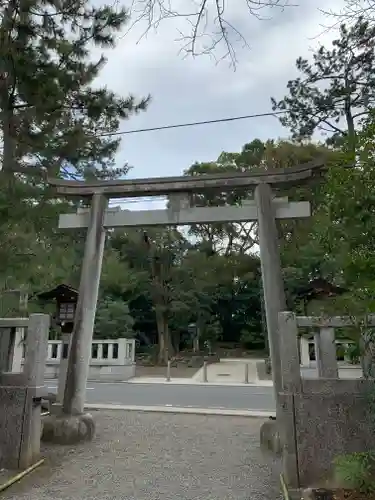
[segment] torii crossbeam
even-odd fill
[[[110,209],[106,210],[103,224],[105,228],[128,227],[176,226],[201,224],[237,222],[246,222],[258,220],[258,209],[254,201],[239,206],[201,207],[184,208],[160,210],[142,210],[138,211]],[[274,198],[273,203],[276,219],[301,218],[310,217],[310,206],[309,202],[290,202],[286,199],[282,199]],[[90,216],[90,209],[83,209],[71,214],[61,214],[59,220],[59,229],[86,228],[89,226]]]
[[[319,175],[324,166],[324,159],[319,159],[293,167],[284,169],[256,169],[244,172],[228,172],[221,174],[206,174],[198,176],[159,177],[153,178],[98,181],[77,181],[47,178],[49,185],[54,188],[59,195],[79,197],[90,197],[96,194],[102,194],[112,198],[168,195],[175,193],[183,193],[202,192],[207,190],[218,189],[222,191],[231,191],[237,189],[254,189],[259,184],[266,183],[277,189],[296,183],[300,184],[310,180],[314,176]]]

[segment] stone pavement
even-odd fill
[[[51,447],[44,450],[46,464],[2,494],[2,499],[25,500],[118,500],[279,500],[278,463],[273,457],[263,454],[259,448],[259,429],[263,420],[238,417],[230,417],[141,413],[118,411],[95,411],[98,432],[94,441],[75,447]]]
[[[248,377],[249,385],[262,386],[273,386],[272,380],[262,380],[258,378],[257,367],[257,363],[263,363],[263,360],[254,358],[225,358],[216,363],[212,363],[207,366],[207,382],[204,382],[203,368],[194,371],[194,369],[171,369],[171,381],[166,381],[167,371],[166,367],[150,367],[149,370],[137,371],[137,376],[128,380],[128,383],[141,383],[148,384],[152,383],[161,384],[176,384],[191,385],[198,384],[228,386],[240,386],[245,385],[245,365],[248,365]],[[360,367],[346,364],[348,363],[339,363],[339,377],[351,379],[362,377],[362,371]],[[301,375],[305,378],[318,378],[317,368],[315,363],[311,361],[311,366],[307,366],[301,367]]]
[[[228,383],[245,383],[245,367],[248,366],[248,380],[252,383],[256,383],[258,380],[256,364],[262,360],[252,359],[234,359],[231,358],[227,359],[221,359],[219,363],[212,363],[207,366],[207,379],[209,382]],[[195,381],[203,381],[203,367],[192,377]]]
[[[213,381],[211,379],[207,382],[200,381],[195,378],[175,378],[171,377],[170,381],[167,381],[166,378],[156,377],[135,377],[127,381],[127,383],[136,384],[145,384],[188,385],[220,386],[229,386],[240,387],[244,386],[246,387],[250,386],[263,387],[272,387],[273,383],[272,380],[258,380],[245,384],[245,382],[239,382],[233,381],[226,379],[225,380]]]

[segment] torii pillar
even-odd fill
[[[80,280],[78,301],[76,309],[71,345],[69,354],[67,374],[63,404],[63,413],[75,415],[84,413],[86,389],[91,353],[91,348],[97,302],[104,249],[105,239],[104,218],[107,205],[107,198],[100,194],[95,194],[92,198],[90,212],[90,218],[86,240]]]
[[[269,346],[272,366],[272,373],[276,402],[276,414],[279,414],[279,394],[282,388],[280,351],[280,341],[278,327],[278,316],[279,312],[286,311],[286,300],[282,275],[282,271],[275,214],[275,207],[272,201],[273,197],[272,190],[268,184],[262,183],[255,188],[255,199],[258,212],[258,232],[265,308]]]
[[[60,405],[56,405],[56,412],[45,420],[43,430],[42,439],[60,444],[73,444],[77,442],[91,440],[95,432],[95,426],[92,416],[84,412],[86,390],[96,309],[106,234],[104,226],[104,219],[108,201],[103,194],[93,194],[91,201],[88,228],[82,265],[78,300],[75,313],[73,330],[68,360],[67,374],[62,409]]]

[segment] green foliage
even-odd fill
[[[355,342],[357,343],[351,344],[346,348],[346,350],[345,354],[348,358],[350,363],[353,364],[359,364],[361,356],[361,351],[360,347],[359,342]]]
[[[241,330],[240,339],[241,342],[245,348],[251,348],[255,350],[258,349],[263,349],[265,345],[265,341],[263,333],[259,328],[261,326],[255,322],[252,330],[249,324],[248,329]]]
[[[353,320],[357,343],[350,348],[348,353],[354,362],[361,358],[364,376],[373,378],[375,362],[374,339],[374,329],[368,327],[365,321],[361,321],[360,317],[374,311],[374,295],[375,291],[374,272],[375,227],[374,220],[375,179],[374,148],[375,132],[374,115],[370,113],[356,137],[356,162],[349,168],[342,168],[352,159],[349,140],[343,144],[340,161],[329,170],[324,188],[324,202],[321,209],[327,221],[326,225],[321,227],[320,236],[320,243],[326,255],[334,256],[336,272],[349,291],[337,304],[341,314],[348,314],[359,319]],[[366,494],[375,492],[375,451],[339,456],[334,462],[338,478],[349,487],[354,488]],[[372,384],[367,393],[368,416],[375,426],[375,392]]]
[[[313,55],[313,64],[302,58],[297,59],[296,66],[301,75],[297,79],[289,81],[287,85],[289,95],[278,101],[272,98],[272,110],[287,111],[285,115],[280,116],[280,121],[283,125],[291,130],[293,138],[300,139],[310,139],[315,131],[319,131],[328,136],[329,142],[341,145],[345,137],[349,139],[350,151],[355,145],[355,131],[361,119],[367,115],[375,103],[375,79],[374,75],[375,63],[375,26],[363,18],[359,18],[352,26],[341,25],[339,38],[333,41],[331,50],[322,45]]]
[[[17,315],[18,303],[10,291],[21,288],[29,294],[29,311],[40,310],[42,306],[33,299],[33,294],[65,282],[78,287],[84,245],[85,231],[63,233],[57,229],[59,214],[76,209],[78,203],[54,198],[44,180],[44,173],[53,176],[91,179],[96,178],[113,178],[128,172],[128,166],[115,167],[114,160],[120,141],[110,133],[118,131],[120,121],[147,107],[148,99],[118,96],[106,88],[98,88],[96,80],[106,61],[102,56],[96,57],[91,48],[108,48],[115,45],[116,35],[129,19],[125,9],[106,5],[96,6],[88,0],[70,1],[17,0],[0,4],[0,132],[2,145],[0,157],[0,233],[0,304],[3,315]],[[132,320],[125,304],[118,295],[129,289],[131,274],[125,266],[115,268],[114,252],[106,251],[103,274],[103,284],[106,289],[105,298],[98,307],[97,335],[107,337],[132,336]]]
[[[232,153],[222,152],[215,162],[196,163],[184,172],[189,175],[202,175],[211,173],[238,172],[257,170],[264,168],[285,168],[294,166],[322,157],[329,163],[335,156],[335,152],[320,144],[311,143],[301,144],[295,141],[281,140],[271,140],[263,141],[256,139],[244,145],[240,153]],[[208,254],[219,253],[226,255],[233,253],[249,253],[255,251],[257,242],[256,223],[201,224],[191,227],[190,232],[198,241]],[[240,205],[245,198],[251,198],[252,194],[245,190],[236,190],[232,192],[220,192],[215,190],[211,193],[194,195],[192,199],[192,204],[197,206]],[[300,244],[300,240],[291,237],[295,227],[304,226],[306,234],[306,222],[294,221],[280,224],[281,235],[285,240]],[[297,189],[293,188],[284,195],[291,195],[295,200],[302,199],[311,201],[314,206],[319,201],[315,199],[317,193],[308,189]]]
[[[148,99],[117,96],[107,88],[97,88],[96,80],[106,61],[103,57],[94,58],[92,47],[105,48],[114,46],[117,34],[128,20],[127,11],[106,5],[96,7],[87,0],[57,2],[36,0],[24,1],[4,2],[0,7],[0,72],[2,76],[0,94],[0,131],[2,146],[0,157],[0,230],[1,234],[0,253],[0,289],[5,292],[21,287],[31,294],[64,282],[78,287],[85,232],[63,233],[57,229],[59,213],[75,210],[78,203],[56,199],[45,184],[43,172],[52,176],[82,178],[112,178],[127,172],[127,167],[114,168],[114,159],[120,142],[110,134],[118,130],[120,121],[147,107]],[[111,263],[110,254],[106,262]]]
[[[367,451],[369,452],[354,453],[337,457],[334,461],[336,475],[339,482],[341,484],[348,488],[352,488],[364,494],[375,493],[375,480],[374,476],[375,470],[375,451]]]
[[[375,200],[375,166],[373,152],[375,145],[375,125],[371,117],[357,137],[357,159],[355,168],[349,168],[343,169],[340,164],[330,169],[325,186],[325,202],[323,208],[330,223],[321,237],[321,244],[325,251],[336,255],[337,266],[341,271],[344,280],[356,296],[356,302],[361,302],[365,312],[374,308],[374,296],[375,287],[374,276],[375,266],[373,257],[375,246],[375,224],[374,220]],[[345,162],[345,150],[342,156]]]
[[[203,342],[207,342],[207,341],[211,343],[211,345],[221,339],[222,333],[222,327],[219,321],[215,317],[211,317],[209,321],[205,322],[204,326],[202,330],[200,340]]]
[[[127,11],[106,5],[97,8],[87,0],[61,2],[34,0],[25,2],[18,0],[0,6],[0,72],[7,75],[3,80],[0,94],[1,124],[3,143],[2,172],[8,174],[16,170],[28,174],[40,174],[41,168],[53,176],[94,177],[108,178],[124,173],[128,168],[114,168],[114,157],[120,141],[109,134],[118,130],[120,120],[128,118],[130,114],[147,108],[148,99],[137,100],[132,96],[125,98],[116,95],[108,89],[95,87],[94,82],[106,62],[104,56],[94,59],[90,49],[94,46],[105,48],[115,45],[115,36],[128,20]]]
[[[98,302],[94,332],[94,336],[101,339],[114,338],[132,338],[135,334],[133,327],[134,321],[129,312],[129,308],[127,304],[120,300],[114,300],[110,298],[105,298]]]

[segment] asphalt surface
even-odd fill
[[[272,387],[238,386],[218,386],[159,384],[147,384],[88,382],[86,397],[87,403],[144,406],[165,406],[199,408],[219,408],[245,410],[275,410],[275,405]],[[56,392],[57,381],[45,381],[49,392]]]

